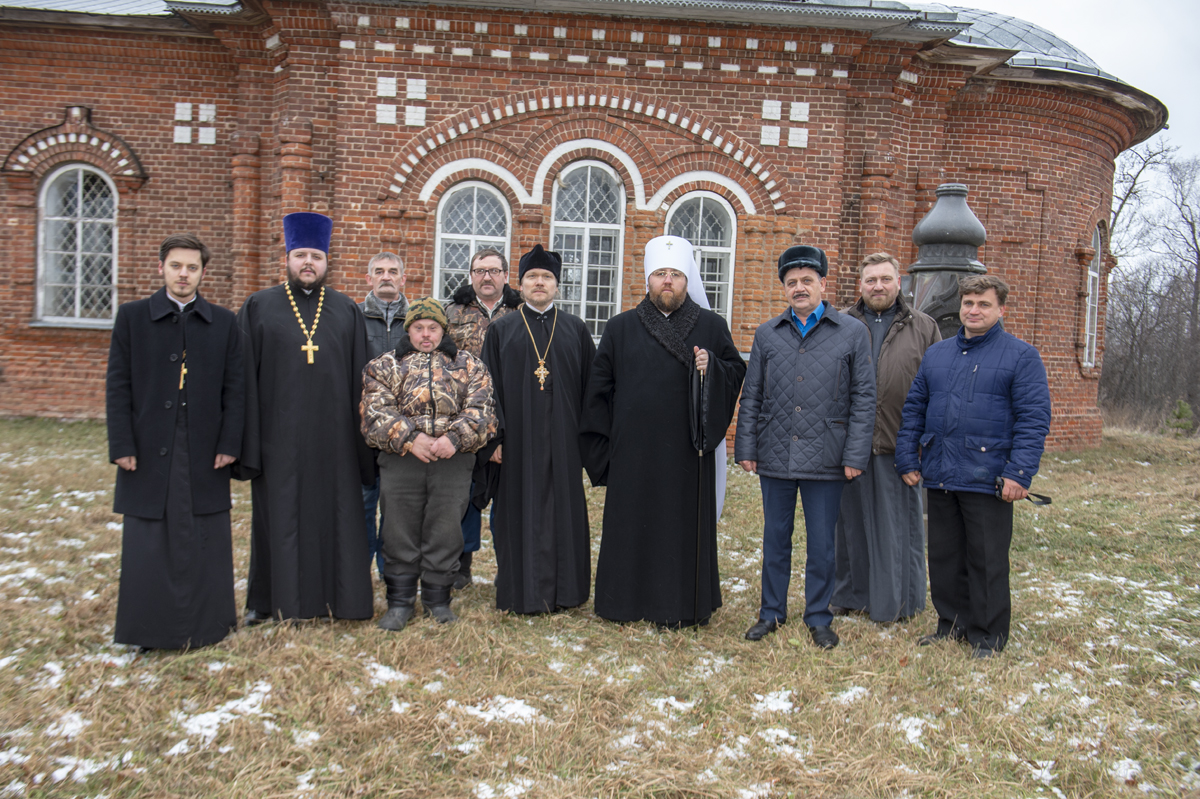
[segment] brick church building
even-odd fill
[[[1060,449],[1097,444],[1101,425],[1096,400],[1103,341],[1108,216],[1116,155],[1162,128],[1168,112],[1158,100],[1114,77],[1056,35],[1008,16],[934,4],[869,0],[467,0],[344,2],[325,0],[1,0],[0,16],[0,208],[4,225],[0,290],[0,415],[101,416],[109,332],[117,305],[157,289],[156,246],[170,232],[195,231],[215,253],[202,291],[211,299],[236,309],[248,294],[282,279],[281,215],[298,210],[318,210],[335,218],[332,283],[361,299],[365,263],[378,250],[396,251],[407,261],[407,296],[448,295],[465,279],[469,253],[482,246],[498,246],[514,259],[537,242],[564,254],[561,302],[599,334],[609,316],[633,306],[644,292],[641,257],[647,240],[669,231],[693,241],[714,308],[727,318],[739,347],[748,351],[755,326],[782,310],[774,259],[793,242],[817,245],[828,251],[839,304],[853,301],[858,260],[881,249],[915,261],[911,230],[932,206],[939,183],[962,182],[989,236],[979,259],[1014,285],[1006,327],[1039,348],[1049,370],[1055,408],[1050,447]]]

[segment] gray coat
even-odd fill
[[[368,360],[373,360],[385,353],[395,351],[405,333],[404,324],[408,303],[404,295],[400,295],[399,300],[400,306],[390,325],[383,310],[384,304],[371,291],[358,306],[363,313],[367,337]]]
[[[840,313],[827,303],[823,317],[807,337],[801,338],[789,311],[759,326],[755,334],[739,408],[734,455],[736,461],[757,461],[760,476],[797,480],[844,480],[844,466],[865,470],[870,458],[875,415],[876,387],[869,332],[861,321]]]

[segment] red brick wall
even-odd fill
[[[124,301],[156,289],[155,251],[160,238],[182,228],[200,233],[216,255],[203,289],[210,298],[236,308],[248,293],[280,279],[282,254],[279,218],[293,210],[317,210],[334,216],[333,283],[358,298],[365,290],[361,274],[370,255],[389,248],[406,258],[410,298],[432,292],[438,202],[461,180],[484,180],[504,193],[512,211],[512,260],[536,243],[550,244],[553,178],[580,158],[601,161],[614,169],[626,188],[621,307],[630,308],[643,292],[641,255],[648,240],[664,232],[667,210],[635,204],[635,180],[642,180],[647,203],[668,181],[699,170],[717,177],[691,181],[660,198],[668,205],[694,189],[722,196],[738,215],[732,329],[740,349],[748,350],[756,325],[783,309],[774,263],[781,250],[798,241],[824,247],[831,259],[830,293],[841,305],[853,301],[857,261],[871,251],[890,249],[904,264],[916,259],[910,231],[931,206],[938,183],[961,180],[971,188],[969,201],[990,232],[979,258],[1015,285],[1008,316],[1009,330],[1039,346],[1050,373],[1055,410],[1050,446],[1062,449],[1097,442],[1096,369],[1081,368],[1084,275],[1093,231],[1109,204],[1113,158],[1133,139],[1132,121],[1118,105],[1078,92],[974,78],[970,69],[923,62],[911,44],[875,40],[853,31],[710,25],[421,7],[340,6],[335,14],[315,3],[279,2],[263,25],[221,27],[197,37],[13,27],[0,29],[0,157],[38,129],[60,124],[69,105],[92,108],[92,125],[123,138],[147,175],[121,183],[119,294]],[[8,226],[0,285],[0,414],[102,415],[107,332],[31,327],[36,271],[36,192],[48,163],[23,175],[5,171],[0,200]],[[174,102],[217,103],[216,145],[172,143]],[[439,169],[466,158],[480,159],[510,172],[517,189],[484,168],[462,168],[431,183]],[[397,106],[398,125],[379,124],[374,110],[380,102]],[[406,78],[426,80],[426,98],[405,100]],[[425,127],[404,125],[405,105],[425,108]],[[397,97],[375,96],[380,76],[398,80]],[[605,142],[550,157],[556,148],[582,138]],[[787,130],[807,128],[808,147],[788,147]],[[760,142],[764,124],[782,128],[780,146]],[[808,121],[789,121],[790,102],[809,103]],[[782,120],[763,119],[763,100],[780,101]],[[69,352],[77,361],[68,372],[48,369]],[[611,151],[614,146],[633,160],[632,169]],[[58,158],[89,158],[77,149]],[[541,200],[522,204],[526,191]]]

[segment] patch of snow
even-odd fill
[[[295,745],[302,747],[307,747],[312,745],[322,738],[319,733],[314,731],[293,730],[292,735]]]
[[[190,751],[190,746],[187,739],[183,739],[176,744],[164,753],[165,756],[170,757],[178,756],[186,754]]]
[[[856,701],[869,695],[869,690],[861,686],[853,686],[833,697],[833,701],[837,702],[844,705],[848,705]]]
[[[407,702],[401,703],[394,698],[392,700],[391,711],[396,714],[404,714],[411,706],[411,704]]]
[[[265,681],[259,681],[252,686],[244,698],[224,703],[215,710],[189,717],[178,714],[177,719],[187,735],[201,737],[205,746],[210,745],[222,726],[231,722],[242,716],[271,717],[262,709],[273,688]]]
[[[79,712],[69,711],[61,716],[58,721],[46,728],[45,733],[50,736],[63,737],[69,740],[78,736],[83,729],[91,724],[90,720],[83,719]]]
[[[422,689],[431,693],[435,693],[441,691],[444,687],[442,681],[434,681],[427,684]]]
[[[515,797],[523,795],[535,785],[533,780],[518,777],[507,783],[499,783],[494,788],[486,782],[479,782],[474,789],[474,796],[478,799],[495,799],[499,797]]]
[[[475,706],[470,705],[462,706],[463,711],[488,723],[499,721],[521,724],[525,724],[539,720],[540,712],[520,699],[512,699],[501,695],[497,695]],[[450,708],[456,707],[457,703],[449,699],[445,705]]]
[[[769,712],[790,712],[795,704],[790,699],[793,692],[789,690],[781,690],[764,695],[752,694],[757,701],[753,707],[753,712],[757,715]]]
[[[408,675],[374,661],[370,661],[365,664],[372,686],[379,686],[394,682],[407,682],[411,679]]]
[[[1139,762],[1131,759],[1123,759],[1114,763],[1109,769],[1109,774],[1119,783],[1126,784],[1136,781],[1140,776],[1142,772],[1142,768]]]

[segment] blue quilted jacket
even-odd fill
[[[864,323],[826,304],[823,317],[807,336],[802,339],[788,311],[759,326],[755,334],[739,407],[735,444],[735,461],[757,461],[759,475],[782,479],[828,480],[845,479],[843,466],[865,469],[870,458],[875,417],[876,388],[869,333]]]
[[[927,351],[906,398],[895,456],[895,468],[900,475],[919,470],[926,487],[993,494],[996,476],[1012,479],[1027,489],[1038,469],[1051,419],[1051,403],[1045,368],[1037,350],[996,325],[984,335],[966,339],[961,328],[956,337],[933,344]]]

